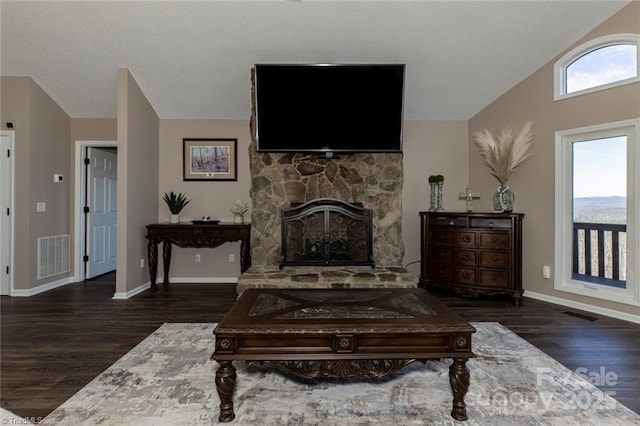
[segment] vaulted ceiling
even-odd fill
[[[122,66],[130,70],[161,118],[247,118],[250,113],[250,68],[257,63],[406,63],[405,119],[454,120],[468,119],[623,7],[630,1],[202,1],[180,1],[36,2],[3,0],[0,6],[1,20],[0,68],[2,76],[31,76],[72,117],[116,117],[116,70]]]

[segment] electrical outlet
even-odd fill
[[[543,266],[542,271],[542,275],[544,279],[550,279],[551,277],[551,267],[549,266]]]
[[[195,262],[199,263],[200,261],[201,263],[201,256],[198,252],[196,255],[195,253]]]
[[[235,262],[235,258],[234,254],[229,254],[229,262]]]
[[[140,267],[141,269],[144,268],[145,263],[144,258],[141,258],[140,261]]]

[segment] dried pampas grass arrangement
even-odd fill
[[[534,125],[533,121],[528,121],[519,133],[514,137],[513,131],[509,128],[503,129],[496,138],[486,129],[474,133],[473,138],[474,143],[478,146],[480,153],[489,169],[491,174],[503,185],[508,181],[513,170],[532,156],[528,152],[533,142],[534,135],[532,131]]]

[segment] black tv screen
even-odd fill
[[[255,66],[257,150],[269,152],[302,152],[323,154],[329,156],[333,153],[379,152],[402,152],[402,140],[404,64],[364,64],[298,65],[264,64]]]

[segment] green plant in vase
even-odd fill
[[[500,184],[493,196],[494,212],[512,212],[515,198],[507,183],[514,169],[532,156],[528,151],[532,145],[534,136],[532,130],[534,125],[533,121],[528,121],[516,136],[510,128],[503,129],[496,138],[493,134],[486,129],[474,133],[473,138],[474,143],[478,146],[480,153],[489,169],[492,176],[496,178]]]
[[[183,193],[174,193],[172,190],[169,194],[165,192],[163,199],[167,205],[171,214],[170,223],[180,223],[179,214],[186,205],[190,202]]]

